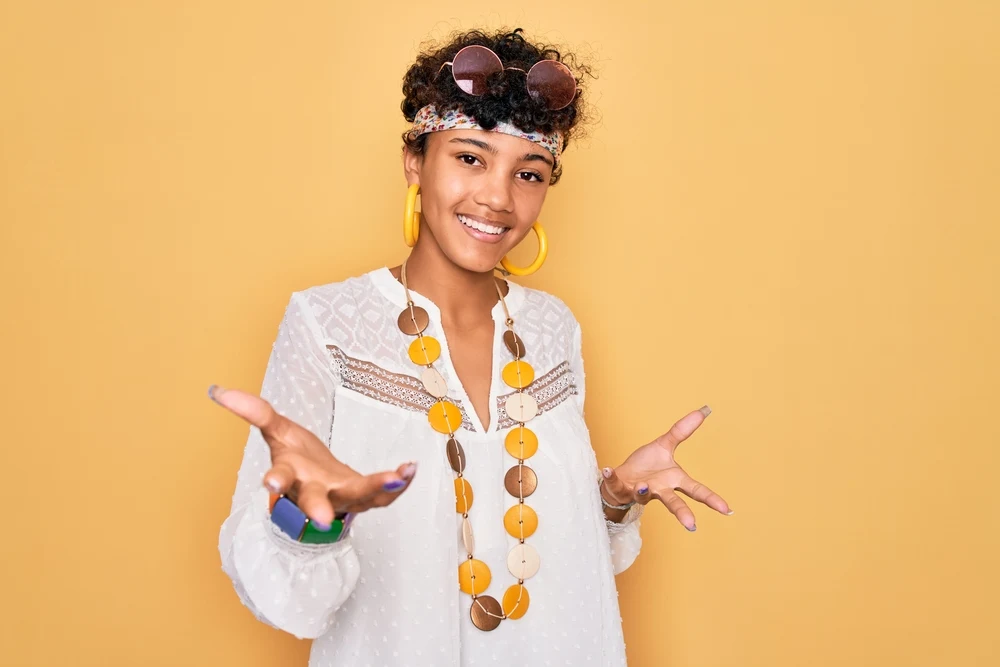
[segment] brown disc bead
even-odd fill
[[[485,595],[481,595],[473,600],[470,611],[473,624],[479,629],[485,631],[490,631],[496,629],[499,625],[502,619],[503,610],[499,602],[491,596]]]
[[[537,489],[537,477],[534,471],[529,467],[525,465],[515,465],[507,471],[504,482],[505,488],[509,494],[516,498],[524,498],[529,496]]]
[[[517,359],[523,358],[525,355],[525,348],[523,343],[519,336],[512,330],[506,330],[503,335],[503,340],[506,346],[511,353]]]
[[[447,442],[447,458],[453,470],[458,473],[463,473],[466,463],[465,453],[463,448],[456,438],[449,438]]]
[[[427,327],[429,323],[429,316],[425,309],[414,305],[411,312],[411,308],[407,307],[400,313],[397,322],[399,328],[404,334],[415,336],[424,331]]]

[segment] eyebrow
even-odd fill
[[[449,143],[466,143],[487,151],[493,155],[497,155],[499,152],[495,146],[487,142],[470,138],[452,138]],[[528,152],[520,159],[523,161],[543,161],[551,167],[555,166],[552,159],[542,154]]]

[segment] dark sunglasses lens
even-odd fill
[[[488,48],[480,46],[469,46],[460,50],[453,59],[452,70],[453,76],[458,86],[465,92],[472,95],[483,95],[487,90],[487,78],[494,73],[503,71],[503,67],[499,57]]]
[[[529,92],[545,101],[550,110],[558,110],[564,108],[572,103],[575,97],[577,88],[576,81],[569,69],[561,63],[550,60],[542,60],[532,66],[528,73],[526,84]]]

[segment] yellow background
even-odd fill
[[[644,552],[619,581],[629,659],[632,666],[999,665],[997,538],[1000,205],[998,201],[1000,6],[997,2],[507,2],[488,15],[471,3],[203,2],[6,2],[0,12],[0,204],[3,301],[2,664],[19,665],[306,665],[308,644],[258,624],[239,603],[219,565],[216,534],[228,508],[247,428],[204,396],[210,382],[257,390],[288,294],[402,260],[401,78],[422,40],[459,28],[521,24],[531,35],[575,47],[600,70],[587,95],[599,111],[588,138],[569,148],[564,178],[543,209],[553,248],[544,270],[521,283],[564,297],[583,324],[590,424],[600,461],[612,464],[705,402],[715,412],[681,452],[682,464],[732,502],[733,518],[698,510],[699,532],[689,535],[660,507],[643,522]],[[514,256],[522,264],[534,253],[528,241]]]

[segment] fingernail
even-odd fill
[[[403,469],[401,475],[404,479],[408,481],[414,477],[417,467],[416,462],[409,462]]]
[[[314,526],[318,530],[322,532],[328,532],[332,529],[330,524],[326,524],[318,520],[310,519],[310,521]]]
[[[611,476],[613,471],[610,467],[605,467],[602,471],[603,477],[608,480]]]
[[[277,480],[270,479],[265,480],[265,484],[271,491],[276,493],[280,491],[280,486]]]
[[[645,495],[647,494],[649,490],[648,486],[643,485],[645,486],[641,486],[638,490],[638,494],[641,495]]]
[[[407,481],[402,479],[398,480],[393,480],[384,484],[383,489],[388,492],[392,492],[397,491],[403,488],[407,483]]]
[[[695,532],[697,529],[696,525],[692,524],[692,526],[686,528],[690,532]]]
[[[711,409],[707,404],[698,410],[703,414],[704,417],[708,417],[711,413],[712,411]]]
[[[728,516],[730,516],[734,514],[734,510],[731,509],[730,511],[725,514]]]
[[[213,384],[208,389],[208,397],[217,403],[219,403],[218,398],[222,396],[225,393],[226,389],[220,386]]]

